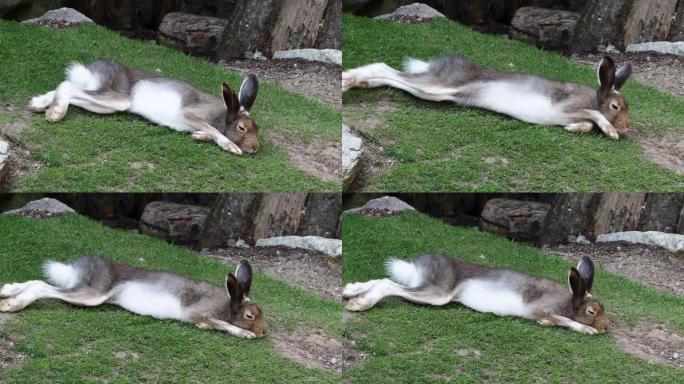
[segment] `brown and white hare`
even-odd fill
[[[51,261],[44,264],[44,272],[51,285],[41,280],[4,284],[0,289],[0,312],[14,312],[22,309],[39,299],[54,298],[79,306],[97,306],[103,304],[114,304],[134,313],[161,319],[171,319],[193,324],[200,328],[224,331],[236,336],[249,338],[265,336],[267,325],[258,306],[248,298],[252,277],[251,265],[246,261],[241,261],[233,274],[227,274],[224,288],[171,273],[149,270],[124,264],[96,255],[88,255],[63,263]]]
[[[107,114],[119,112],[128,112],[139,115],[152,122],[183,132],[191,132],[194,139],[202,141],[213,141],[223,149],[239,155],[243,152],[253,153],[259,150],[258,126],[249,113],[258,93],[258,81],[255,75],[249,75],[242,83],[238,97],[225,82],[222,87],[223,100],[211,94],[198,89],[185,82],[140,71],[113,60],[97,60],[85,65],[73,62],[66,70],[66,79],[55,90],[32,98],[28,105],[29,109],[36,112],[45,112],[45,119],[52,122],[60,121],[65,115],[70,104],[98,114]]]
[[[599,90],[578,84],[557,82],[529,74],[505,72],[481,67],[456,55],[445,55],[426,62],[409,58],[405,63],[403,72],[398,71],[383,63],[370,64],[343,72],[342,77],[343,89],[388,86],[404,90],[419,98],[434,101],[451,101],[460,105],[477,107],[504,114],[529,123],[564,126],[567,131],[582,133],[591,131],[595,124],[608,138],[617,139],[629,130],[628,104],[619,91],[631,73],[633,67],[628,63],[618,69],[610,56],[605,56],[598,65]]]
[[[581,333],[594,334],[606,332],[610,324],[603,307],[590,293],[593,281],[594,267],[590,258],[583,257],[576,268],[571,268],[568,276],[570,290],[558,283],[511,270],[481,266],[447,256],[427,254],[410,261],[391,259],[385,265],[390,278],[347,284],[343,291],[343,297],[350,299],[346,306],[348,311],[362,311],[370,308],[387,296],[397,296],[416,303],[441,306],[451,302],[458,302],[474,310],[504,316],[516,316],[535,320],[540,324],[566,327]]]

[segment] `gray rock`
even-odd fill
[[[580,234],[575,239],[575,243],[584,245],[588,245],[592,243],[584,236]]]
[[[9,166],[9,142],[0,139],[0,184],[7,173]]]
[[[414,208],[398,198],[391,196],[384,196],[379,198],[373,199],[367,202],[363,206],[347,210],[346,213],[350,213],[366,215],[372,215],[377,213],[392,214],[401,213],[407,211],[415,211]]]
[[[281,236],[279,237],[275,237],[260,239],[256,240],[256,246],[260,247],[271,246],[286,246],[292,248],[306,249],[323,253],[329,256],[336,257],[340,256],[342,253],[342,241],[338,239],[333,239],[314,236]]]
[[[651,51],[660,53],[671,54],[682,56],[684,56],[684,41],[673,42],[663,41],[656,42],[651,42],[632,44],[628,45],[625,52],[640,52]]]
[[[342,61],[342,53],[340,50],[330,49],[317,49],[307,48],[305,49],[296,49],[280,51],[276,51],[273,55],[273,59],[301,59],[341,65]]]
[[[479,223],[482,230],[503,235],[512,239],[527,241],[536,241],[539,237],[545,221],[546,216],[550,208],[550,204],[530,201],[504,198],[495,198],[487,201],[482,210]]]
[[[599,242],[608,242],[623,241],[627,242],[658,246],[667,249],[672,252],[678,252],[684,250],[684,235],[652,231],[641,232],[639,231],[626,231],[599,235],[596,241]]]
[[[619,54],[620,52],[614,45],[610,44],[606,47],[605,51],[606,53],[615,54]]]
[[[43,199],[31,201],[24,206],[20,208],[4,212],[3,215],[13,215],[20,216],[25,214],[34,212],[42,215],[57,216],[69,213],[75,213],[74,210],[58,200],[51,198],[43,198]]]
[[[202,232],[206,220],[210,210],[206,207],[162,201],[155,201],[146,205],[141,216],[139,224],[140,232],[149,235],[162,238],[175,244],[194,244]]]
[[[267,58],[262,52],[258,51],[255,51],[253,55],[253,59],[258,60],[267,60]]]
[[[40,17],[22,21],[21,24],[38,24],[46,22],[63,22],[75,25],[83,23],[90,23],[94,22],[90,18],[74,9],[65,7],[48,11]]]
[[[162,44],[194,55],[205,56],[213,56],[219,44],[223,32],[229,20],[213,17],[196,15],[177,12],[173,12],[165,15],[160,24],[157,34],[158,41]]]
[[[429,20],[437,18],[445,18],[445,15],[442,14],[429,6],[425,4],[419,3],[414,3],[408,5],[402,6],[396,9],[394,12],[387,14],[374,17],[374,19],[383,20],[390,20],[395,18],[408,17],[413,17],[422,19]]]
[[[342,124],[342,169],[343,191],[347,191],[353,183],[361,168],[362,164],[363,144],[362,139],[354,135],[346,124]]]
[[[238,239],[235,244],[235,247],[247,249],[251,248],[250,247],[243,239]]]

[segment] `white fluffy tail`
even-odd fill
[[[405,73],[415,74],[427,72],[429,68],[429,63],[424,61],[412,58],[408,58],[404,63],[403,67]]]
[[[385,267],[390,279],[395,282],[409,288],[417,288],[423,283],[423,276],[422,272],[414,263],[396,259],[391,259],[386,262]]]
[[[68,66],[65,72],[67,80],[82,90],[91,91],[97,91],[100,86],[100,80],[98,76],[87,68],[82,63],[74,62]]]
[[[59,287],[67,289],[73,288],[77,286],[80,280],[79,271],[70,265],[54,261],[47,261],[43,266],[44,274],[50,283]]]

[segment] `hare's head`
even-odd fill
[[[632,66],[629,62],[617,69],[614,61],[611,57],[606,55],[599,64],[598,71],[599,87],[597,91],[598,109],[616,129],[619,135],[623,135],[628,131],[630,124],[628,113],[628,105],[626,99],[618,92],[631,74],[632,70]]]
[[[252,272],[250,264],[246,261],[242,260],[236,269],[235,274],[229,273],[226,277],[226,288],[230,296],[230,300],[228,322],[236,326],[253,332],[257,337],[261,337],[265,335],[268,329],[267,325],[262,315],[260,308],[247,297],[251,286]]]
[[[610,323],[603,307],[596,299],[594,299],[590,292],[592,286],[594,273],[594,265],[590,258],[585,256],[580,261],[577,267],[571,268],[568,277],[570,286],[572,293],[572,300],[574,316],[574,320],[583,324],[588,325],[603,333],[608,330]]]
[[[229,139],[241,148],[244,152],[251,153],[257,152],[260,146],[258,138],[258,134],[259,128],[254,119],[249,112],[257,96],[259,84],[256,75],[250,74],[243,82],[239,91],[239,95],[236,95],[226,83],[223,83],[222,92],[224,101],[227,109],[225,125],[223,132]]]

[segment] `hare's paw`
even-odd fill
[[[237,155],[242,155],[242,150],[235,144],[231,141],[227,139],[223,140],[221,140],[216,143],[223,149]]]
[[[354,86],[354,81],[355,83],[354,77],[350,71],[344,71],[342,74],[342,92],[346,91]]]
[[[580,122],[576,123],[570,124],[564,127],[565,130],[570,132],[577,133],[587,133],[592,131],[593,127],[593,123],[591,122]]]
[[[45,117],[47,121],[53,122],[57,122],[61,120],[65,115],[67,110],[66,108],[63,108],[57,104],[53,104],[51,107],[46,110],[45,111]]]
[[[194,140],[203,141],[207,142],[208,141],[212,141],[213,137],[211,133],[204,131],[195,131],[197,132],[193,132],[191,136]]]
[[[239,337],[247,338],[251,339],[256,337],[255,333],[252,332],[248,330],[243,329],[239,329],[236,333],[235,335]]]
[[[43,112],[53,101],[53,97],[49,97],[49,95],[42,95],[31,98],[28,104],[28,109],[34,112]]]
[[[23,290],[23,284],[19,283],[8,283],[3,285],[0,288],[0,297],[10,297],[15,295],[19,293]]]
[[[347,302],[345,309],[349,311],[363,311],[372,307],[372,303],[363,295],[362,296],[358,296],[351,299]]]
[[[590,326],[584,325],[585,324],[581,324],[574,329],[574,330],[581,333],[586,334],[598,334],[598,330]]]
[[[341,295],[345,298],[352,298],[367,291],[366,284],[362,283],[350,283],[346,284]]]
[[[552,326],[556,325],[554,322],[548,319],[544,318],[537,320],[537,323],[544,326]]]
[[[18,311],[24,308],[25,305],[20,301],[15,298],[11,298],[9,299],[1,300],[0,303],[0,312],[13,312]]]

